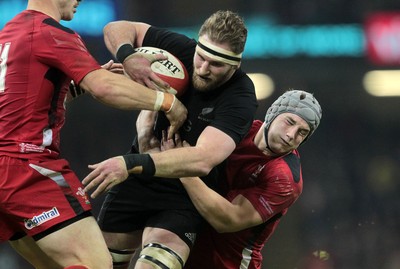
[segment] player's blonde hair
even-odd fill
[[[224,11],[220,10],[211,15],[208,19],[204,22],[199,31],[199,36],[207,35],[212,41],[219,43],[228,43],[231,49],[234,53],[238,54],[243,53],[247,37],[247,29],[244,22],[243,18],[236,13],[228,10]]]

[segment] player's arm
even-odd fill
[[[136,174],[153,175],[161,177],[175,178],[191,176],[202,176],[206,175],[217,165],[227,158],[232,152],[236,145],[234,141],[229,135],[214,127],[208,126],[204,130],[198,139],[196,145],[183,148],[176,148],[157,153],[143,154],[133,154],[111,158],[100,163],[88,166],[94,170],[84,178],[82,183],[86,185],[85,191],[88,191],[96,186],[96,190],[92,193],[92,197],[94,198],[108,190],[113,186],[123,181],[128,177],[128,173]]]
[[[160,152],[160,141],[155,137],[154,132],[154,127],[157,115],[157,112],[145,110],[142,110],[139,114],[136,121],[137,139],[139,152],[142,153]]]
[[[224,132],[214,127],[208,126],[203,131],[197,140],[196,145],[189,147],[181,147],[158,153],[150,154],[150,156],[154,162],[156,169],[155,174],[156,176],[173,178],[188,176],[206,176],[213,168],[224,160],[232,153],[236,146],[234,140]]]
[[[67,102],[74,100],[79,97],[85,94],[85,90],[82,88],[72,80],[71,80],[67,94]],[[104,69],[112,72],[118,74],[124,74],[123,65],[119,63],[116,63],[112,60],[111,60],[100,67]]]
[[[213,226],[215,230],[221,233],[224,232],[235,232],[258,225],[263,223],[261,216],[248,199],[241,195],[236,196],[232,202],[230,202],[222,196],[208,187],[200,178],[196,177],[192,178],[181,178],[181,182],[182,182],[194,205],[201,215]]]
[[[109,51],[124,65],[125,71],[132,79],[152,89],[159,89],[157,88],[165,89],[169,88],[169,84],[160,79],[151,69],[151,64],[155,61],[168,59],[164,54],[155,54],[155,55],[143,53],[135,52],[133,48],[142,47],[144,38],[148,29],[151,28],[149,24],[139,22],[123,21],[115,21],[107,24],[103,30],[105,44]]]
[[[109,23],[103,28],[103,32],[105,44],[108,50],[115,56],[119,47],[123,44],[130,44],[134,47],[141,47],[146,33],[151,25],[146,23],[129,21],[122,20],[120,21],[114,21]]]
[[[174,95],[158,91],[154,91],[138,83],[131,80],[125,76],[113,73],[103,69],[97,69],[87,74],[80,83],[79,86],[91,93],[94,98],[107,105],[121,109],[132,110],[141,110],[164,111],[171,124],[171,127],[169,131],[169,136],[176,132],[184,122],[187,116],[187,111],[185,107]]]

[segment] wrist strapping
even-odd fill
[[[156,168],[155,170],[155,165],[153,160],[149,154],[130,154],[126,155],[122,155],[125,161],[127,170],[129,174],[139,174],[152,176],[155,174]]]
[[[156,91],[156,100],[154,106],[154,111],[159,111],[161,108],[162,104],[164,100],[164,93],[160,91]]]
[[[132,45],[127,43],[128,44],[124,44],[119,47],[116,53],[116,57],[119,62],[122,63],[126,60],[127,57],[135,53],[136,52]]]
[[[174,104],[176,99],[175,95],[172,94],[159,91],[156,91],[156,100],[154,106],[154,111],[159,111],[159,110],[163,111],[167,113],[170,112]]]
[[[161,110],[167,113],[171,111],[176,99],[175,95],[168,93],[164,93],[164,99],[161,106]]]

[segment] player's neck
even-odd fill
[[[27,10],[32,10],[40,12],[45,14],[51,17],[57,21],[60,22],[61,18],[61,16],[58,11],[56,7],[48,1],[29,1],[27,6]]]

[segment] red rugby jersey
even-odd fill
[[[302,191],[303,185],[299,153],[295,151],[283,157],[271,158],[264,155],[254,144],[253,140],[263,122],[255,120],[249,133],[238,146],[228,159],[225,171],[227,177],[222,179],[224,197],[231,201],[240,194],[247,198],[262,217],[265,223],[234,233],[217,233],[211,226],[207,226],[204,232],[199,235],[185,268],[190,269],[221,269],[260,269],[262,265],[262,258],[261,251],[265,243],[272,234],[279,222],[280,218],[297,199]]]
[[[59,135],[65,119],[65,98],[71,79],[79,83],[85,75],[94,70],[101,68],[95,59],[91,56],[79,35],[68,28],[64,27],[53,19],[42,13],[30,10],[25,10],[8,22],[0,32],[0,155],[6,155],[23,158],[58,158],[60,141]]]

